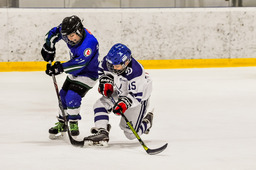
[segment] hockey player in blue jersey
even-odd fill
[[[54,60],[55,56],[55,44],[61,39],[65,41],[67,45],[70,50],[70,60],[66,62],[62,63],[58,61],[54,63],[54,65],[47,64],[46,74],[51,76],[52,74],[56,75],[60,74],[64,72],[67,73],[67,77],[60,91],[60,95],[62,103],[66,116],[66,117],[69,122],[71,134],[73,136],[79,136],[78,120],[81,120],[80,112],[80,108],[82,99],[89,90],[95,85],[98,78],[98,54],[99,56],[98,47],[98,41],[88,30],[84,28],[82,23],[79,17],[74,15],[69,17],[64,18],[62,22],[59,26],[52,28],[46,35],[45,43],[42,48],[41,53],[45,61],[49,62]],[[56,138],[61,132],[65,131],[64,126],[64,120],[59,111],[59,115],[57,117],[58,121],[55,126],[49,129],[50,137],[52,139]]]
[[[126,45],[118,43],[114,45],[103,59],[99,66],[99,86],[98,91],[102,96],[94,105],[94,117],[95,127],[91,128],[92,135],[83,139],[90,144],[102,145],[106,146],[109,140],[109,135],[110,127],[108,114],[112,112],[116,114],[116,115],[125,114],[128,119],[131,123],[138,134],[140,135],[144,133],[147,134],[152,126],[153,116],[153,112],[146,114],[152,89],[152,82],[149,76],[145,71],[142,65],[133,58],[130,49]],[[131,140],[136,138],[133,133],[126,124],[126,122],[121,116],[120,127],[123,131],[126,137]],[[112,100],[118,101],[114,104]]]

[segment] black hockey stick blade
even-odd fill
[[[146,152],[151,155],[155,155],[162,152],[163,151],[167,148],[168,144],[167,142],[166,144],[159,148],[153,149],[147,149]]]
[[[78,141],[74,139],[71,135],[69,129],[68,132],[68,136],[70,140],[70,142],[73,146],[82,147],[84,146],[84,140],[82,141]]]

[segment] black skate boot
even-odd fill
[[[80,134],[78,126],[78,121],[70,121],[69,124],[70,124],[70,128],[71,136],[78,136]]]
[[[107,129],[101,128],[93,128],[92,127],[91,132],[93,135],[89,136],[84,138],[85,143],[87,143],[89,145],[104,146],[108,146],[109,138],[109,132],[111,128],[111,126],[109,123],[107,126]]]
[[[56,126],[50,128],[49,131],[49,138],[53,140],[56,139],[57,139],[63,136],[62,132],[66,132],[67,130],[65,126],[65,125],[64,121],[63,121],[59,119],[60,120],[56,123],[55,124]]]
[[[145,122],[148,126],[150,123],[150,125],[144,133],[147,134],[148,134],[151,128],[152,128],[153,118],[153,113],[152,112],[148,112],[148,113],[144,118],[142,122]]]
[[[98,133],[99,128],[95,127],[92,127],[91,130],[90,130],[92,134],[94,134]],[[110,132],[111,126],[110,124],[107,124],[107,131]]]

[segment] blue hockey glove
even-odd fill
[[[53,64],[55,65],[47,64],[47,66],[46,71],[45,71],[47,75],[52,76],[52,74],[56,75],[60,74],[64,72],[62,64],[58,61]]]

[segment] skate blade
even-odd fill
[[[100,141],[98,145],[97,146],[107,147],[108,146],[108,142],[106,141]]]
[[[62,133],[54,134],[49,134],[49,139],[54,140],[64,139],[63,138],[64,134],[61,132]]]
[[[108,142],[106,141],[94,142],[89,140],[85,140],[84,143],[84,145],[89,146],[94,146],[107,147],[108,146]]]

